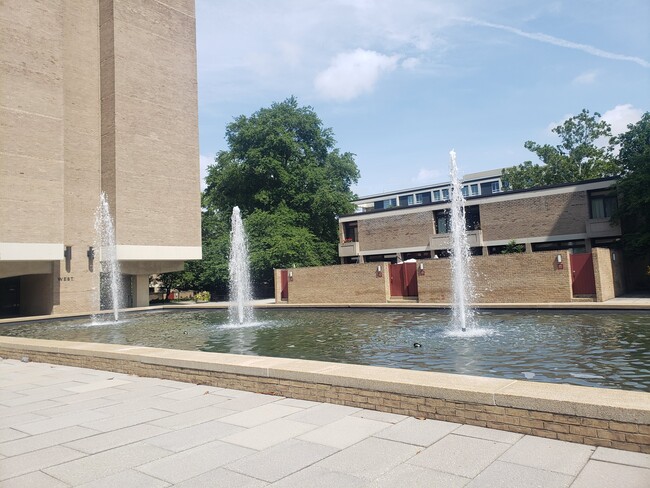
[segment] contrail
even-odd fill
[[[523,37],[558,46],[582,51],[592,55],[604,58],[623,61],[631,61],[645,68],[650,67],[650,63],[644,59],[637,57],[614,53],[602,50],[592,46],[569,41],[541,33],[534,33],[526,32],[516,28],[505,25],[493,23],[471,18],[462,17],[457,20],[475,25],[489,27],[506,31]]]

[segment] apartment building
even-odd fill
[[[500,178],[501,169],[465,176],[462,190],[466,197],[465,218],[472,255],[500,254],[513,239],[527,252],[568,250],[572,253],[587,253],[594,247],[613,247],[621,240],[621,226],[611,224],[610,218],[616,207],[616,198],[611,188],[616,179],[610,178],[517,191],[503,191]],[[339,217],[340,232],[339,255],[341,263],[390,262],[394,263],[411,259],[443,258],[449,255],[449,182],[437,185],[365,197],[355,201],[359,212]]]
[[[177,0],[172,3],[149,0],[29,0],[0,2],[0,29],[4,36],[0,53],[0,316],[98,311],[102,254],[96,243],[94,221],[101,191],[106,194],[115,226],[117,253],[127,290],[127,306],[148,305],[148,281],[151,274],[182,269],[184,260],[201,259],[199,158],[194,0]]]

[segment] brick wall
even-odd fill
[[[596,300],[600,302],[608,300],[620,295],[624,293],[623,280],[622,252],[615,250],[611,250],[607,248],[593,248],[592,251],[596,290]]]
[[[474,279],[475,303],[527,303],[570,302],[572,298],[571,279],[567,251],[545,252],[482,256],[471,257],[470,270]],[[424,274],[419,273],[418,278],[419,302],[440,302],[447,303],[452,301],[451,272],[451,261],[447,259],[432,259],[418,261],[424,265]],[[556,259],[558,254],[562,255],[564,269],[558,269]]]
[[[586,232],[586,222],[589,217],[587,195],[585,191],[557,194],[513,200],[497,201],[480,205],[481,224],[484,240],[502,240],[519,239],[529,237],[573,234]]]
[[[360,251],[366,251],[406,247],[428,246],[430,235],[434,234],[432,210],[422,212],[390,216],[361,220],[358,223]]]
[[[365,264],[357,264],[302,268],[293,268],[288,271],[293,275],[289,278],[288,287],[288,304],[313,303],[386,303],[389,286],[388,263],[367,263]],[[279,289],[276,285],[276,301],[280,302],[280,294]],[[276,270],[276,283],[279,283],[279,270]],[[378,265],[382,270],[380,274],[376,272]]]

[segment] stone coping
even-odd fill
[[[150,366],[168,367],[291,381],[419,397],[500,407],[509,407],[535,411],[644,425],[650,424],[650,393],[569,385],[409,370],[306,360],[167,349],[138,346],[34,339],[0,336],[0,349],[29,356],[30,352],[55,354],[100,359],[130,361]]]

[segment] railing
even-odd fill
[[[450,238],[450,234],[436,234],[430,236],[429,242],[429,246],[431,250],[445,250],[451,248]],[[475,230],[467,232],[468,238],[468,243],[470,247],[483,247],[482,230]]]
[[[341,243],[339,245],[339,257],[350,257],[359,255],[359,242],[350,241]]]
[[[612,225],[611,219],[607,218],[600,218],[598,219],[588,219],[586,223],[586,229],[587,237],[591,238],[615,236],[621,235],[621,228],[619,224]]]

